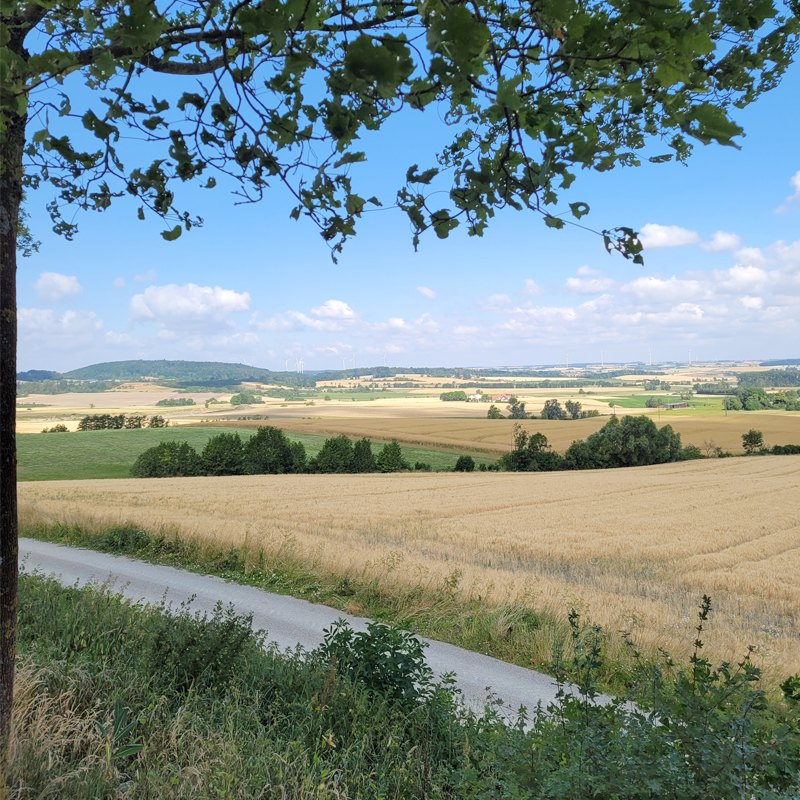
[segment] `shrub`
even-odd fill
[[[779,455],[800,455],[800,445],[774,445],[770,451],[772,454]]]
[[[54,426],[50,428],[46,428],[42,430],[42,433],[65,432],[69,432],[67,427],[63,423],[59,423]]]
[[[412,704],[430,695],[433,689],[433,673],[424,658],[425,643],[407,631],[380,623],[368,623],[366,632],[355,632],[346,621],[339,619],[328,629],[324,629],[324,643],[321,648],[321,652],[339,672],[347,675],[349,679],[362,682],[370,690],[392,700],[407,704]]]
[[[668,424],[660,428],[648,417],[638,416],[613,417],[598,431],[583,441],[573,442],[564,455],[566,469],[609,468],[650,465],[681,460],[682,447],[680,436]]]
[[[466,401],[467,399],[466,392],[459,390],[440,394],[440,400],[445,401]]]
[[[560,455],[551,451],[546,436],[540,433],[528,434],[520,424],[514,426],[514,449],[499,460],[499,465],[509,471],[555,471],[563,469],[563,460]]]
[[[565,420],[568,416],[557,399],[552,399],[545,402],[541,415],[541,419],[560,420]]]
[[[750,455],[763,448],[764,442],[762,432],[754,429],[749,430],[746,434],[742,434],[742,445],[746,453]]]
[[[503,417],[500,411],[496,405],[492,404],[487,412],[487,418],[492,419],[502,419]]]
[[[363,438],[354,444],[353,449],[353,472],[358,473],[370,473],[378,471],[376,460],[372,450],[372,442],[367,438]]]
[[[291,473],[295,471],[295,458],[292,451],[290,442],[282,430],[271,426],[263,426],[258,428],[257,432],[250,438],[245,446],[244,460],[243,464],[245,474],[278,474]]]
[[[164,428],[168,426],[168,422],[163,416],[159,415],[154,415],[149,419],[148,428]]]
[[[415,471],[432,472],[432,464],[425,462],[419,462],[419,461],[415,463],[414,468]]]
[[[395,472],[409,470],[410,466],[403,457],[401,449],[397,440],[393,438],[390,443],[386,444],[379,453],[376,459],[376,463],[377,467],[380,472]]]
[[[475,463],[473,458],[468,455],[463,455],[458,458],[454,467],[454,472],[471,472],[475,470]]]
[[[249,391],[242,391],[241,393],[235,394],[231,397],[230,402],[233,405],[256,404],[263,404],[264,400],[261,396]]]
[[[244,446],[238,433],[221,433],[210,438],[206,443],[201,455],[204,472],[209,475],[241,475],[244,470]]]
[[[172,407],[193,406],[195,405],[195,401],[191,398],[166,398],[156,402],[155,405],[157,406]]]
[[[345,473],[350,473],[354,471],[354,455],[352,442],[345,434],[326,439],[318,455],[312,460],[310,467],[312,471],[326,474]]]
[[[684,461],[705,458],[700,448],[691,444],[683,447],[680,454],[680,460]]]
[[[139,455],[131,468],[131,476],[136,477],[146,478],[157,477],[171,477],[194,476],[203,474],[203,466],[201,458],[194,449],[186,442],[176,442],[162,442]]]

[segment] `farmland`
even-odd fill
[[[441,587],[500,606],[526,607],[562,616],[572,607],[610,631],[627,630],[651,654],[661,647],[684,659],[694,637],[692,622],[700,596],[710,594],[716,607],[707,639],[709,656],[735,661],[753,644],[756,661],[779,675],[800,670],[800,511],[800,460],[792,456],[775,457],[701,461],[622,470],[571,473],[330,476],[268,476],[147,480],[65,481],[20,484],[22,531],[55,522],[73,522],[100,530],[119,523],[130,523],[150,531],[166,531],[223,548],[233,546],[277,558],[288,555],[319,576],[377,579],[383,594]],[[544,635],[531,641],[530,664],[549,660],[553,643]]]
[[[133,461],[145,450],[163,441],[186,441],[200,452],[211,436],[219,434],[220,430],[213,427],[182,426],[157,429],[105,430],[73,433],[45,434],[31,434],[18,437],[18,473],[20,481],[43,480],[117,478],[128,477]],[[413,464],[417,461],[429,462],[433,469],[452,469],[458,457],[458,452],[427,446],[403,446],[404,457]],[[325,434],[291,431],[290,440],[302,442],[309,456],[316,456],[325,441]],[[260,426],[270,422],[254,422],[252,426],[238,431],[245,442]],[[478,457],[478,461],[494,461],[492,457]]]
[[[510,449],[515,421],[506,419],[488,420],[482,407],[482,418],[434,418],[410,415],[406,418],[376,416],[281,418],[271,415],[268,423],[253,421],[231,421],[218,423],[224,425],[256,427],[260,424],[275,425],[293,433],[344,434],[354,438],[365,436],[375,439],[397,438],[399,442],[428,447],[446,447],[500,455]],[[721,413],[713,415],[684,414],[680,411],[663,412],[650,416],[658,426],[669,424],[682,435],[683,443],[702,447],[704,441],[713,439],[716,445],[735,454],[742,454],[741,434],[752,428],[761,430],[769,444],[800,444],[800,412],[729,412],[727,416]],[[542,432],[554,450],[563,453],[575,439],[584,439],[602,427],[608,420],[607,416],[564,421],[537,419],[522,423],[529,432]],[[477,404],[439,403],[440,406],[462,406],[475,409]]]

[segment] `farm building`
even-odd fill
[[[502,393],[492,398],[492,402],[510,402],[511,398],[511,395],[507,393]]]
[[[663,407],[668,410],[679,409],[687,409],[690,407],[688,402],[677,402],[679,403],[664,404]]]

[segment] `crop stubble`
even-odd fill
[[[146,480],[60,481],[19,485],[23,521],[76,521],[99,526],[130,521],[151,531],[165,528],[208,542],[263,549],[268,554],[290,553],[325,573],[376,576],[387,590],[421,584],[434,589],[459,574],[462,591],[499,604],[526,605],[564,615],[572,606],[610,631],[628,630],[649,653],[660,647],[682,658],[690,652],[696,608],[703,593],[713,596],[715,610],[708,637],[708,653],[719,659],[737,660],[754,644],[757,661],[783,674],[800,671],[800,460],[793,456],[691,462],[632,469],[567,473],[513,474],[412,474],[352,476],[267,476]]]

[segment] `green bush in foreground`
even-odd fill
[[[16,697],[15,738],[8,789],[11,800],[56,796],[63,798],[283,798],[287,797],[342,798],[513,798],[651,800],[791,800],[800,792],[800,678],[786,680],[783,700],[770,699],[758,687],[759,671],[748,662],[715,668],[702,655],[701,635],[711,607],[706,597],[701,608],[695,655],[684,669],[666,659],[661,666],[644,666],[633,678],[632,707],[620,699],[603,706],[594,703],[603,634],[572,615],[573,655],[558,663],[580,677],[577,694],[561,690],[558,704],[508,725],[491,704],[481,717],[463,709],[449,684],[437,687],[423,658],[423,645],[405,632],[376,624],[360,634],[339,622],[318,651],[281,655],[250,630],[250,620],[220,606],[210,615],[196,615],[186,605],[176,609],[135,607],[104,591],[65,588],[43,578],[27,576],[20,586],[20,687]]]

